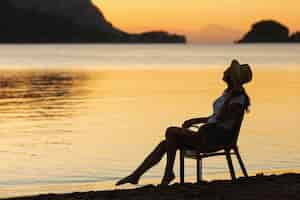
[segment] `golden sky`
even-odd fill
[[[121,29],[130,32],[141,32],[149,30],[165,30],[171,32],[181,33],[187,35],[189,42],[229,42],[237,39],[250,28],[251,24],[262,19],[275,19],[288,26],[291,31],[300,30],[300,0],[207,0],[152,0],[148,1],[144,0],[93,0],[94,3],[99,6],[108,20]]]

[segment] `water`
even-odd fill
[[[211,102],[221,93],[225,86],[221,79],[223,70],[233,58],[252,65],[254,72],[254,81],[246,87],[252,99],[252,107],[244,122],[239,141],[241,153],[248,170],[253,174],[272,170],[293,171],[300,169],[300,147],[298,143],[300,137],[297,131],[300,127],[300,56],[300,45],[272,45],[93,45],[0,45],[0,160],[0,196],[11,196],[44,192],[87,190],[93,188],[97,189],[106,184],[108,188],[113,188],[112,183],[131,172],[163,137],[165,129],[169,126],[180,125],[185,119],[201,116],[208,116],[211,111]],[[204,161],[205,178],[213,178],[219,175],[223,178],[228,178],[226,161],[222,158],[213,158]],[[142,184],[149,181],[156,184],[163,173],[164,161],[145,175]],[[191,177],[195,174],[195,163],[190,160],[187,164],[187,175]]]

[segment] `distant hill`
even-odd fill
[[[164,43],[168,42],[172,43],[176,42],[185,43],[187,39],[181,35],[172,34],[162,31],[155,31],[138,34],[130,34],[115,27],[109,22],[106,19],[100,10],[92,4],[90,0],[28,0],[24,1],[16,0],[1,0],[0,5],[0,43],[96,43]]]
[[[299,44],[300,40],[300,32],[295,32],[297,33],[293,33],[290,37],[290,41],[293,42],[298,42]]]
[[[252,25],[251,30],[245,34],[242,38],[242,39],[238,40],[237,43],[281,43],[296,42],[300,42],[300,32],[293,33],[290,37],[289,32],[289,28],[284,25],[276,21],[272,20],[262,20]]]

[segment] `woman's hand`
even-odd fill
[[[192,120],[188,120],[184,121],[184,123],[182,125],[183,128],[189,128],[193,125]]]
[[[182,125],[183,128],[189,128],[193,126],[195,124],[205,123],[209,120],[208,119],[207,117],[202,117],[204,118],[197,118],[191,119],[184,121],[184,123]]]

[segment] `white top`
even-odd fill
[[[218,98],[214,101],[213,106],[213,113],[209,118],[207,123],[217,123],[221,126],[228,130],[230,130],[233,128],[235,121],[231,119],[223,121],[217,120],[217,116],[218,116],[225,102],[225,101],[228,97],[228,94],[225,90],[224,93]],[[244,107],[246,103],[246,99],[245,94],[234,97],[232,97],[228,103],[229,105],[234,103],[238,103],[242,105]]]

